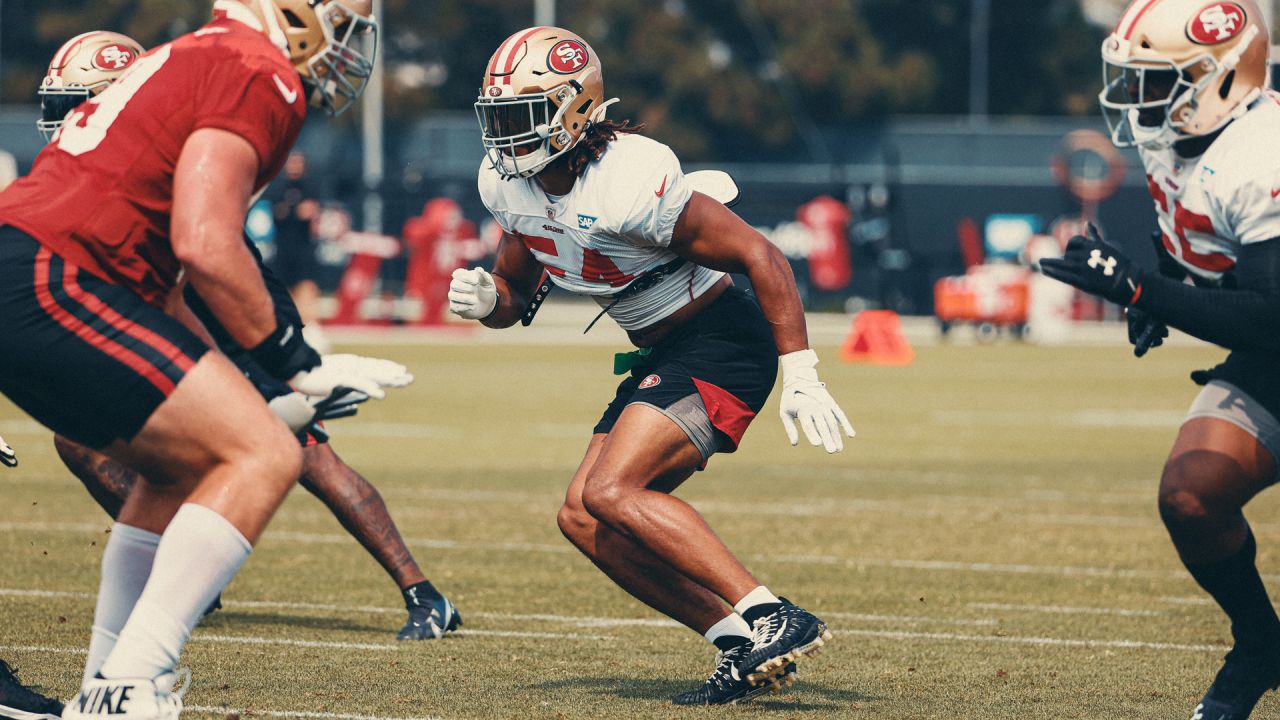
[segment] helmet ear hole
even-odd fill
[[[1225,100],[1230,93],[1236,74],[1236,70],[1231,70],[1224,79],[1219,89],[1218,93],[1221,99]]]

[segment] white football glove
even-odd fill
[[[0,440],[0,464],[11,467],[15,467],[18,463],[16,455],[12,447],[7,444],[1,437]]]
[[[826,389],[825,384],[819,381],[816,373],[817,355],[812,349],[784,354],[779,358],[783,377],[783,387],[779,412],[792,447],[798,444],[799,437],[795,425],[797,418],[808,441],[814,446],[822,445],[828,453],[840,452],[843,448],[841,430],[851,438],[855,436],[855,432],[844,413]]]
[[[310,396],[297,391],[276,397],[268,402],[269,407],[295,434],[303,430],[311,430],[313,425],[319,422],[353,416],[357,413],[359,404],[369,400],[369,396],[361,392],[344,387],[337,387],[328,397]]]
[[[464,319],[480,320],[491,315],[497,304],[497,292],[492,275],[481,267],[477,267],[472,270],[460,268],[453,271],[448,296],[450,311]]]
[[[328,398],[337,388],[348,388],[374,399],[381,399],[385,397],[384,387],[405,387],[415,379],[403,365],[389,360],[346,354],[322,355],[322,364],[308,371],[300,372],[288,381],[295,390],[306,395]]]

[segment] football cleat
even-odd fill
[[[1262,695],[1280,686],[1280,653],[1244,650],[1237,645],[1226,655],[1224,664],[1204,697],[1193,713],[1192,720],[1247,720]]]
[[[9,720],[55,720],[60,717],[63,711],[63,705],[57,700],[43,696],[22,684],[18,679],[14,670],[4,661],[0,659],[0,717]]]
[[[739,666],[752,649],[752,643],[747,641],[737,645],[717,652],[715,670],[701,687],[681,694],[673,698],[673,703],[679,705],[718,705],[739,703],[768,692],[776,693],[794,682],[796,667],[794,663],[789,663],[782,675],[767,684],[753,685],[740,675]]]
[[[781,597],[781,605],[775,612],[756,619],[753,623],[752,648],[738,667],[751,685],[770,685],[778,681],[786,674],[788,666],[806,656],[818,654],[831,635],[825,623],[815,616]]]
[[[409,614],[406,624],[397,635],[397,640],[419,640],[440,639],[445,633],[457,630],[463,623],[460,613],[452,603],[442,595],[419,598],[410,590],[406,595]]]
[[[119,678],[107,679],[100,677],[87,681],[82,687],[78,695],[64,709],[61,720],[178,720],[183,708],[183,697],[190,686],[190,671],[184,668],[161,676],[154,680],[146,678]],[[180,681],[182,686],[175,690],[175,685]]]

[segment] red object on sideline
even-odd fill
[[[827,291],[837,291],[846,288],[852,280],[852,265],[846,232],[852,216],[845,204],[829,196],[820,196],[802,205],[797,211],[797,219],[812,233],[814,244],[808,259],[810,279],[813,287]]]
[[[868,310],[860,313],[855,317],[853,326],[841,349],[841,359],[846,362],[860,362],[880,365],[899,366],[910,364],[914,358],[914,352],[903,334],[898,313],[887,310]]]
[[[475,225],[464,218],[459,204],[449,198],[436,198],[427,202],[421,215],[409,219],[404,226],[403,235],[405,247],[409,254],[405,283],[405,294],[419,299],[422,304],[422,313],[415,321],[423,325],[440,325],[445,323],[448,304],[447,293],[453,270],[482,255]]]

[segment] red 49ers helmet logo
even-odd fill
[[[1187,36],[1197,44],[1210,45],[1222,43],[1239,35],[1244,28],[1247,16],[1243,8],[1235,2],[1216,2],[1205,7],[1190,20],[1187,29]]]
[[[638,385],[638,389],[645,389],[659,385],[661,382],[661,377],[655,374],[651,374],[644,378]]]
[[[562,74],[576,74],[588,64],[589,56],[586,46],[579,41],[570,39],[562,41],[553,46],[548,55],[548,65],[555,72]]]
[[[122,70],[130,65],[135,58],[134,51],[124,45],[116,44],[109,44],[98,51],[92,61],[93,66],[103,70],[112,71]]]

